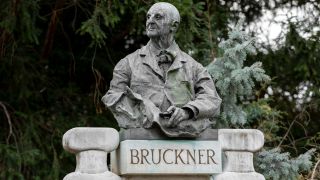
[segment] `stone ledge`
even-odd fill
[[[221,148],[225,151],[244,151],[255,152],[259,150],[263,147],[264,143],[264,136],[262,132],[258,130],[254,129],[219,129],[218,135],[219,141],[221,144]]]
[[[72,153],[77,153],[82,151],[93,150],[99,150],[107,152],[110,152],[114,150],[118,147],[119,139],[119,134],[115,129],[111,128],[92,128],[79,127],[68,130],[63,136],[63,145],[64,149]]]

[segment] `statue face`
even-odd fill
[[[170,34],[172,32],[171,29],[171,17],[169,17],[168,9],[160,5],[155,5],[150,8],[147,14],[146,25],[146,32],[148,37],[150,38],[155,37],[159,37],[161,36]]]

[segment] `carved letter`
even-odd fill
[[[144,164],[144,160],[149,164],[150,164],[148,160],[147,159],[148,154],[149,156],[149,151],[146,149],[141,149],[141,164]]]
[[[181,157],[182,156],[180,156],[183,151],[183,150],[182,148],[178,154],[178,149],[175,149],[175,164],[178,164],[178,157],[182,163],[185,164],[185,163]]]
[[[207,152],[207,164],[210,164],[209,159],[211,159],[211,160],[214,164],[218,164],[214,161],[213,157],[215,154],[215,153],[212,149],[208,149]],[[210,153],[211,151],[211,155],[209,155]]]
[[[172,162],[167,162],[166,157],[167,150],[168,151],[173,151],[173,149],[166,149],[163,154],[163,159],[166,164],[173,164],[173,160]]]
[[[199,149],[198,151],[199,155],[199,164],[205,164],[205,162],[202,162],[202,157],[205,155],[201,153],[206,150],[202,149]]]
[[[134,164],[138,164],[140,160],[139,159],[138,154],[138,150],[134,149],[130,149],[131,155],[131,162],[129,163]],[[133,158],[134,160],[134,156],[136,158],[136,162],[134,162]],[[133,152],[135,152],[135,155],[133,155]]]
[[[189,155],[193,161],[194,164],[196,164],[195,155],[196,151],[194,148],[193,153],[192,155],[190,151],[191,150],[187,150],[187,164],[191,164],[189,162]]]
[[[158,149],[158,162],[155,162],[154,158],[155,160],[154,155],[155,157],[154,150],[155,149],[151,149],[152,161],[154,164],[159,164],[161,161],[161,149]]]

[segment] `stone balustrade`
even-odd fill
[[[219,129],[218,136],[219,141],[221,145],[222,151],[224,151],[224,162],[223,173],[215,176],[214,180],[265,180],[264,176],[260,174],[255,172],[253,164],[253,153],[259,150],[263,147],[264,143],[264,136],[262,132],[258,130],[252,129]]]
[[[75,171],[71,173],[64,177],[64,180],[121,180],[121,178],[108,170],[107,161],[107,154],[117,148],[119,144],[119,133],[115,129],[109,128],[73,128],[66,132],[63,137],[63,146],[66,151],[76,154],[76,161],[77,163]]]
[[[119,134],[115,129],[109,128],[73,128],[65,133],[63,137],[63,145],[64,149],[72,153],[76,154],[77,165],[75,171],[67,175],[63,180],[123,180],[128,179],[132,180],[137,179],[152,179],[157,180],[164,179],[168,180],[173,179],[208,179],[211,177],[201,176],[197,173],[184,176],[173,174],[152,175],[152,173],[148,176],[139,176],[141,170],[139,171],[138,176],[130,176],[132,177],[124,176],[121,178],[108,170],[107,161],[107,153],[111,152],[117,149],[119,145]],[[213,174],[213,180],[264,180],[265,178],[260,174],[255,172],[253,164],[253,153],[261,149],[264,143],[264,137],[262,131],[251,129],[220,129],[218,132],[218,142],[220,145],[216,147],[221,147],[223,161],[223,172],[219,174]],[[119,161],[118,157],[113,157],[113,162],[116,161],[120,166],[125,162]],[[181,150],[181,158],[185,152]],[[176,140],[169,140],[171,144]],[[165,144],[165,139],[160,142]],[[115,171],[118,175],[122,174],[117,171]],[[190,143],[194,143],[191,139]],[[148,158],[146,154],[144,158]],[[147,171],[144,175],[148,175]]]

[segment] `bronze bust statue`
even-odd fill
[[[212,127],[212,119],[219,111],[221,100],[215,89],[214,83],[210,76],[204,67],[183,51],[181,51],[175,41],[174,36],[178,28],[180,21],[180,16],[178,10],[172,4],[161,2],[153,5],[149,10],[146,17],[146,32],[150,40],[147,45],[127,56],[118,62],[114,69],[113,78],[110,84],[110,88],[102,99],[103,103],[112,111],[120,127],[124,129],[140,128],[149,129],[160,129],[166,136],[173,137],[196,137],[207,128]]]

